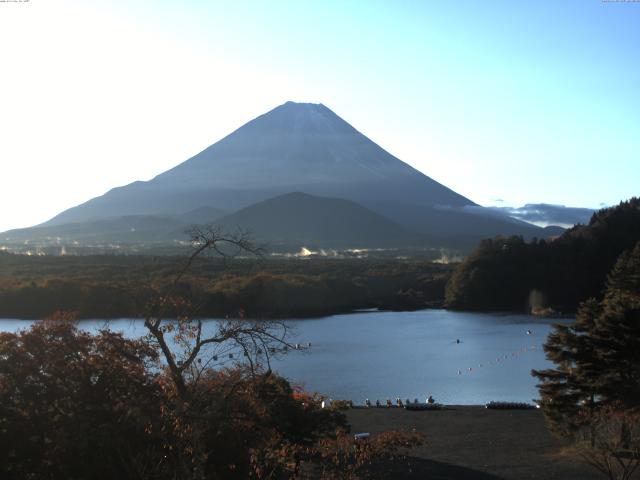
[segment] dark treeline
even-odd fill
[[[637,410],[640,402],[640,241],[635,248],[621,255],[608,277],[602,301],[588,300],[581,305],[575,320],[571,325],[561,324],[555,326],[546,343],[545,348],[548,358],[555,363],[555,368],[532,372],[541,382],[540,388],[543,409],[553,429],[564,435],[572,434],[581,427],[585,419],[584,412],[599,406],[613,406],[621,410]],[[637,439],[640,448],[640,435]],[[640,462],[640,450],[637,458]]]
[[[363,308],[412,309],[443,304],[445,286],[452,267],[420,260],[327,259],[282,260],[202,258],[197,260],[179,286],[179,292],[197,308],[194,314],[202,317],[243,315],[254,318],[276,318],[317,316]],[[185,261],[184,257],[117,256],[103,255],[99,256],[33,257],[0,253],[0,317],[33,319],[42,318],[58,310],[75,311],[79,318],[103,318],[136,317],[144,315],[143,307],[150,298],[164,290]]]
[[[570,448],[605,477],[612,479],[626,479],[637,478],[634,474],[640,467],[640,241],[634,248],[622,254],[607,278],[603,300],[590,299],[582,303],[573,322],[555,325],[544,346],[547,358],[554,363],[553,368],[531,371],[539,379],[540,405],[550,428],[556,434],[572,440]]]
[[[588,225],[579,225],[567,231],[555,240],[533,240],[527,243],[520,237],[500,237],[483,241],[479,246],[454,272],[446,290],[446,305],[452,308],[489,311],[530,311],[571,313],[576,311],[580,303],[589,298],[601,298],[605,285],[607,275],[620,255],[634,246],[640,239],[640,198],[633,198],[614,207],[595,212]]]

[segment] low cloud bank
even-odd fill
[[[551,225],[555,225],[565,227],[570,227],[578,223],[587,224],[595,210],[587,208],[571,207],[566,206],[540,203],[541,204],[527,204],[521,207],[485,207],[493,211],[502,213],[517,219],[525,221],[543,227]]]

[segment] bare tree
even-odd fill
[[[623,409],[612,406],[605,406],[584,413],[585,419],[583,427],[576,432],[574,445],[571,449],[580,455],[584,461],[599,471],[607,478],[611,480],[627,480],[631,479],[640,466],[640,409]]]
[[[200,424],[202,409],[210,407],[210,399],[199,389],[199,381],[214,369],[223,369],[233,365],[242,365],[250,375],[265,371],[270,374],[270,359],[274,355],[288,351],[293,346],[287,342],[288,329],[284,322],[248,320],[241,313],[237,318],[213,321],[204,321],[197,316],[198,305],[180,294],[180,286],[198,258],[208,253],[213,253],[224,258],[231,258],[241,255],[261,256],[264,250],[253,243],[246,232],[240,231],[235,234],[227,234],[219,228],[194,228],[188,232],[194,249],[165,291],[152,301],[146,308],[144,324],[153,342],[157,343],[175,394],[174,408],[168,414],[173,418],[172,423],[180,427],[188,459],[180,478],[202,479],[205,475],[205,464],[210,453],[205,450]]]

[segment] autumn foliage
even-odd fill
[[[157,415],[161,392],[153,376],[149,374],[149,365],[157,359],[157,353],[146,342],[127,340],[117,333],[102,331],[94,335],[78,330],[70,322],[58,319],[36,324],[22,333],[0,333],[0,476],[7,479],[54,478],[126,478],[131,476],[132,454],[154,446],[147,432],[151,425],[159,420]]]
[[[374,460],[393,456],[422,441],[419,435],[390,432],[366,441],[356,440],[349,434],[343,413],[320,408],[316,396],[293,390],[287,381],[269,371],[256,372],[239,366],[231,369],[203,369],[197,378],[188,376],[189,402],[184,401],[159,359],[158,351],[150,341],[125,339],[121,334],[105,330],[92,334],[79,329],[66,315],[38,323],[20,333],[0,333],[0,477],[4,479],[135,479],[358,478]]]

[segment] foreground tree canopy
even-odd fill
[[[621,255],[608,277],[607,287],[602,301],[589,300],[582,304],[574,323],[567,325],[556,325],[544,347],[548,357],[556,364],[556,368],[532,372],[540,381],[541,405],[551,428],[559,434],[573,438],[580,451],[589,462],[611,478],[629,478],[640,465],[640,241],[635,248]]]
[[[541,380],[540,389],[544,408],[555,429],[568,433],[579,419],[578,413],[584,408],[591,408],[598,405],[615,403],[625,408],[630,408],[640,405],[640,242],[634,249],[622,255],[609,276],[604,299],[600,302],[592,299],[582,304],[574,323],[567,325],[556,325],[545,346],[547,357],[556,364],[556,368],[533,372]]]
[[[149,374],[149,364],[157,359],[157,353],[146,342],[126,340],[121,335],[106,331],[93,335],[78,330],[68,321],[57,319],[35,325],[20,334],[0,333],[0,467],[3,478],[86,478],[88,471],[99,465],[94,478],[118,478],[127,477],[135,462],[130,453],[161,448],[161,444],[147,433],[157,419],[161,390],[153,375]]]
[[[170,376],[158,362],[158,352],[148,341],[124,339],[120,334],[105,330],[93,335],[78,329],[69,321],[57,319],[35,324],[27,331],[0,334],[0,477],[4,479],[148,479],[345,478],[354,478],[374,460],[395,455],[399,448],[420,444],[420,435],[389,432],[363,444],[349,435],[344,415],[337,411],[320,408],[318,398],[295,390],[285,380],[270,372],[258,373],[240,367],[219,370],[203,369],[197,382],[193,377],[188,383],[190,403],[183,402]]]
[[[285,325],[277,322],[258,322],[237,318],[208,324],[193,316],[198,306],[183,294],[182,281],[198,256],[209,249],[228,256],[229,249],[253,253],[252,246],[245,237],[227,236],[218,230],[193,231],[194,252],[179,271],[169,275],[168,287],[145,304],[144,324],[149,335],[137,340],[125,339],[121,334],[103,330],[94,335],[76,328],[70,315],[61,315],[18,333],[0,333],[0,477],[10,479],[168,479],[357,478],[358,473],[375,459],[394,456],[398,449],[422,443],[420,434],[389,432],[362,442],[349,435],[344,415],[337,411],[321,408],[317,397],[294,391],[286,380],[270,372],[270,356],[289,350]],[[218,362],[221,354],[234,361]]]
[[[579,225],[567,231],[555,240],[534,240],[528,243],[520,237],[498,238],[486,240],[456,269],[447,285],[444,302],[451,308],[492,311],[500,310],[546,312],[553,310],[563,312],[575,312],[580,303],[592,297],[601,299],[607,275],[621,253],[631,248],[640,240],[640,198],[633,198],[614,207],[601,210],[593,215],[588,225]]]

